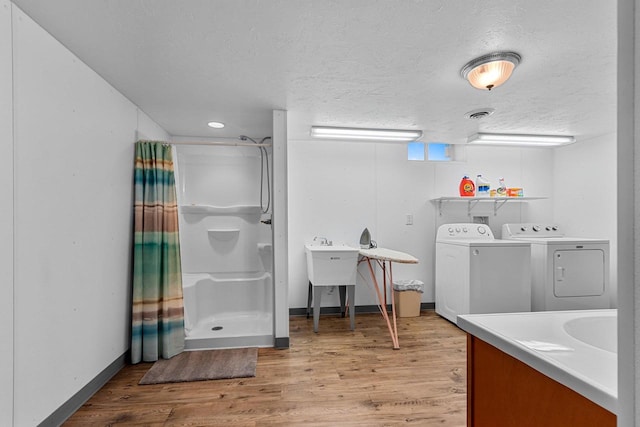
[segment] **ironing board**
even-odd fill
[[[392,268],[392,263],[414,264],[418,263],[418,259],[406,253],[384,248],[373,248],[369,249],[359,249],[360,258],[358,263],[367,262],[378,301],[378,306],[385,321],[386,321],[393,344],[393,349],[399,349],[399,345],[396,320],[396,313],[394,297],[394,293],[391,292],[392,322],[389,317],[387,311],[387,269],[388,273],[389,284],[393,285]],[[383,290],[382,293],[372,265],[372,261],[377,263],[382,268],[383,284]]]

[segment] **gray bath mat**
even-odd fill
[[[255,377],[258,349],[254,348],[241,348],[235,349],[188,351],[179,354],[170,359],[163,359],[156,361],[139,382],[140,385],[166,383],[199,381],[217,379],[225,379],[247,377]]]

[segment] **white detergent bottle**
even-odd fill
[[[507,189],[504,180],[505,179],[501,177],[500,179],[499,177],[499,183],[496,192],[498,197],[506,197],[507,195]]]
[[[479,197],[489,197],[490,183],[487,179],[483,178],[482,175],[478,174],[476,180],[476,196]]]

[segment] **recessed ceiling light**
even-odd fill
[[[225,127],[224,123],[219,122],[215,121],[210,121],[212,122],[208,122],[207,125],[212,128],[219,129],[223,128]]]

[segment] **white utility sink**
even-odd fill
[[[359,249],[345,245],[305,245],[307,262],[308,280],[315,286],[335,286],[356,285],[356,274]]]
[[[326,286],[338,286],[340,290],[340,310],[344,317],[346,296],[348,292],[350,325],[351,330],[355,330],[355,291],[356,277],[359,249],[344,245],[305,245],[309,285],[309,290],[307,308],[307,317],[309,317],[312,299],[314,304],[313,313],[314,332],[318,332],[322,293]]]

